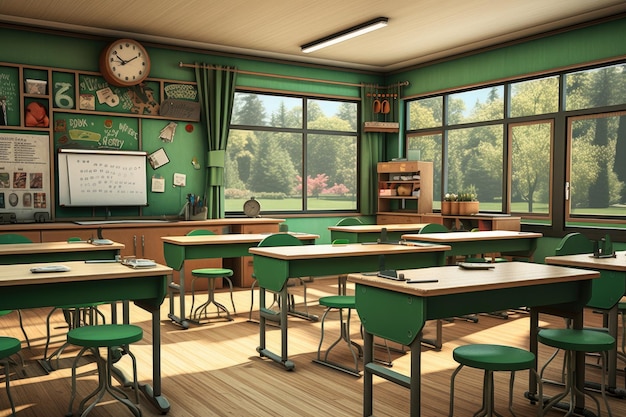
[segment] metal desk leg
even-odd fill
[[[176,284],[173,280],[173,273],[170,277],[170,281],[168,285],[170,302],[170,313],[168,314],[168,318],[185,329],[189,328],[189,323],[186,318],[185,307],[185,279],[184,264],[179,271],[179,284]],[[180,305],[180,316],[175,315],[175,305],[174,300],[175,296],[175,292],[178,292]]]
[[[279,292],[280,306],[280,312],[273,311],[266,308],[266,291],[264,287],[259,287],[260,291],[260,320],[259,324],[260,338],[260,344],[256,351],[263,357],[267,357],[278,363],[282,364],[288,370],[293,370],[296,364],[288,359],[288,316],[289,310],[287,288],[286,286]],[[266,348],[266,320],[279,321],[281,332],[281,355],[279,356]]]
[[[373,373],[367,365],[373,362],[374,339],[373,335],[365,331],[363,335],[364,343],[363,352],[364,350],[364,363],[363,384],[364,388],[363,401],[363,417],[370,417],[373,413]]]
[[[419,417],[421,414],[421,331],[420,334],[410,345],[411,353],[411,365],[410,388],[410,417]]]
[[[169,401],[162,395],[161,376],[161,357],[160,314],[159,310],[152,310],[152,323],[153,367],[153,388],[148,384],[141,384],[139,387],[145,396],[161,414],[166,414],[170,409]]]

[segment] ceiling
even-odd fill
[[[430,61],[535,35],[600,18],[626,13],[626,2],[622,0],[419,0],[281,0],[261,1],[239,0],[218,1],[196,0],[175,1],[171,0],[46,0],[0,0],[0,21],[113,37],[130,37],[142,41],[293,61],[313,63],[384,73]],[[384,28],[310,54],[300,53],[302,45],[380,16],[387,17],[390,23]]]

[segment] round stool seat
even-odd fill
[[[0,337],[0,358],[5,358],[10,356],[20,351],[21,349],[21,343],[18,339],[11,337]]]
[[[107,324],[105,325],[84,326],[70,330],[67,334],[67,339],[69,343],[79,346],[86,347],[110,347],[126,345],[139,341],[143,338],[143,331],[141,327],[129,324]]]
[[[319,298],[319,304],[331,308],[355,308],[355,296],[339,295],[334,296],[327,296]]]
[[[197,269],[192,270],[192,275],[194,276],[210,278],[211,277],[225,277],[225,276],[229,277],[233,275],[233,271],[231,269],[219,268],[203,268]]]
[[[538,341],[543,344],[564,350],[588,352],[598,352],[611,350],[615,343],[615,339],[606,332],[584,329],[541,329],[538,334]]]
[[[475,368],[493,371],[515,371],[528,369],[534,366],[535,355],[529,351],[515,347],[489,344],[472,344],[458,347],[453,350],[453,357],[458,363]]]

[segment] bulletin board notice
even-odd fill
[[[34,221],[34,213],[50,213],[50,161],[49,157],[50,139],[48,135],[23,134],[15,133],[0,133],[0,212],[14,213],[16,222]]]
[[[142,151],[114,151],[94,150],[60,149],[58,155],[59,191],[59,202],[60,206],[95,207],[132,206],[147,206],[147,191],[146,168],[147,153]]]

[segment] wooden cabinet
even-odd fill
[[[442,224],[451,230],[468,230],[477,229],[482,231],[493,230],[521,231],[521,218],[507,215],[497,214],[476,214],[478,215],[460,216],[441,216],[442,220]]]
[[[378,177],[378,200],[377,224],[402,223],[420,223],[422,215],[432,212],[433,186],[433,162],[417,161],[394,161],[378,163],[377,169]]]

